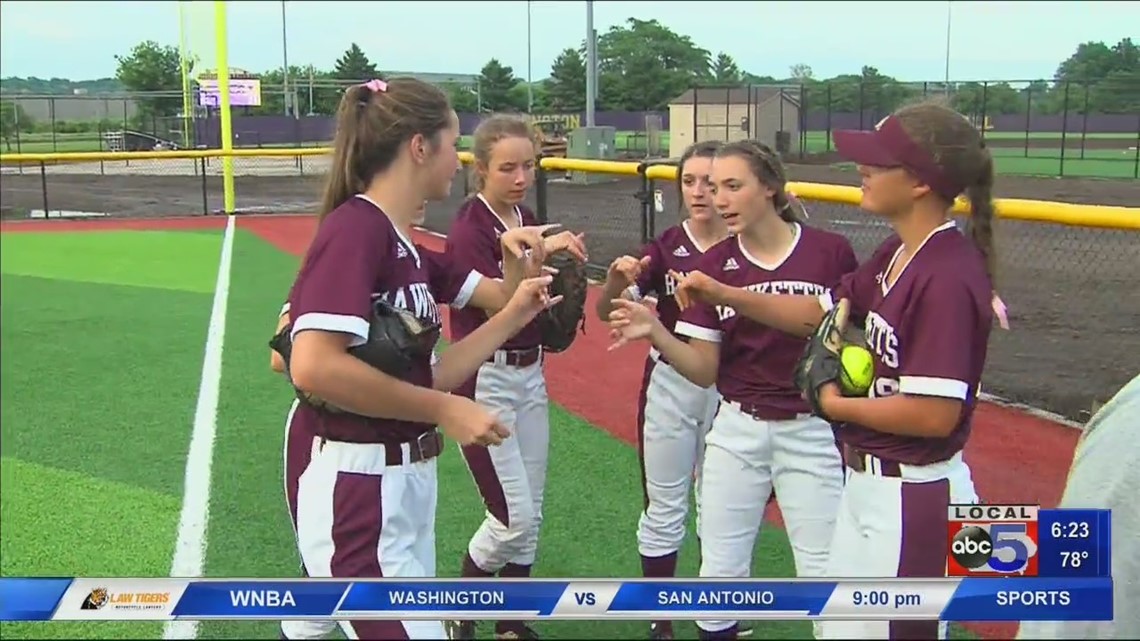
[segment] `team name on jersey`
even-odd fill
[[[802,281],[786,280],[779,281],[768,281],[743,287],[743,289],[756,293],[766,294],[799,295],[819,296],[826,292],[827,288],[819,284]],[[734,308],[722,305],[716,306],[718,316],[721,321],[734,317],[736,313]]]
[[[869,349],[879,357],[886,366],[892,369],[897,369],[899,365],[898,340],[895,330],[885,319],[876,312],[872,311],[866,317],[864,332]]]
[[[665,296],[673,296],[676,292],[678,282],[668,271],[665,276]],[[682,278],[686,276],[688,272],[677,272]]]
[[[409,311],[422,320],[437,323],[441,322],[440,312],[429,287],[427,283],[414,283],[404,287],[400,287],[393,291],[385,292],[379,297],[392,305]]]

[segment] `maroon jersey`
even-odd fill
[[[676,328],[677,334],[721,344],[716,387],[724,399],[771,410],[775,413],[805,413],[811,411],[793,382],[794,368],[802,354],[805,343],[803,339],[758,323],[738,314],[732,307],[697,304],[684,311]],[[857,269],[857,259],[849,242],[840,235],[796,223],[793,244],[783,259],[775,264],[766,264],[749,254],[736,237],[729,238],[709,250],[700,263],[699,270],[723,284],[760,293],[803,295],[821,295],[840,282],[841,277]]]
[[[824,308],[829,310],[834,299],[849,298],[853,323],[863,322],[867,346],[876,356],[871,397],[885,397],[899,393],[960,399],[965,403],[955,430],[946,438],[909,437],[883,433],[853,423],[835,427],[839,440],[886,459],[916,465],[946,460],[961,450],[967,440],[985,361],[993,317],[991,303],[993,292],[981,253],[950,221],[936,229],[918,248],[893,285],[887,287],[885,280],[902,249],[902,241],[893,235],[858,270],[844,278],[834,291],[821,297]]]
[[[509,229],[480,194],[475,196],[461,206],[447,236],[445,251],[456,264],[468,270],[476,271],[487,277],[501,280],[503,276],[501,235]],[[455,310],[450,317],[453,340],[460,340],[474,331],[489,318],[484,310],[473,308]],[[502,349],[523,350],[535,348],[541,344],[542,336],[536,320],[529,324],[504,344]],[[516,225],[525,226],[537,225],[536,216],[526,206],[515,206]]]
[[[362,196],[356,196],[330,213],[319,227],[290,294],[289,306],[292,322],[292,336],[309,329],[343,333],[352,336],[352,344],[362,344],[368,339],[373,299],[379,298],[413,313],[423,320],[437,323],[441,320],[436,301],[462,307],[470,299],[480,279],[479,274],[456,268],[446,256],[416,246],[398,230],[376,204]],[[352,442],[401,442],[410,440],[432,429],[434,425],[342,414],[318,414],[311,408],[302,404],[295,418],[315,426],[316,433],[332,440]],[[407,381],[416,385],[430,388],[433,382],[431,357],[426,356],[413,364]]]
[[[687,221],[665,230],[656,238],[649,242],[643,250],[643,257],[650,257],[649,264],[629,290],[634,300],[639,300],[643,297],[653,295],[657,300],[656,309],[661,322],[671,332],[675,332],[675,326],[681,313],[674,297],[677,282],[667,273],[671,270],[685,274],[697,268],[698,263],[706,250],[700,247],[690,233]]]

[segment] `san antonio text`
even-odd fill
[[[664,606],[689,605],[722,606],[770,606],[775,604],[775,597],[774,592],[767,590],[696,589],[698,590],[662,590],[657,593],[657,605]]]

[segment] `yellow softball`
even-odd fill
[[[842,347],[840,354],[841,369],[839,379],[840,388],[844,395],[851,396],[865,396],[868,392],[873,379],[874,369],[874,356],[865,348],[858,345],[851,344]]]

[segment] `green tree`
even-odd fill
[[[559,113],[570,112],[580,112],[586,109],[586,66],[584,58],[577,49],[568,48],[563,50],[553,62],[550,76],[544,83],[549,109]]]
[[[792,79],[798,82],[805,82],[813,79],[813,70],[809,65],[801,63],[790,66],[789,72]]]
[[[148,40],[135,45],[126,56],[115,55],[117,66],[116,77],[126,90],[146,94],[136,98],[140,120],[146,120],[158,117],[171,116],[180,112],[182,107],[182,82],[180,58],[178,48]],[[188,61],[188,73],[193,71],[193,61]]]
[[[448,83],[441,86],[447,93],[450,99],[452,105],[456,112],[461,113],[479,113],[479,101],[478,90],[475,85],[467,85],[456,83]]]
[[[1124,38],[1111,48],[1102,42],[1088,42],[1080,44],[1075,52],[1059,65],[1054,77],[1055,83],[1046,105],[1054,111],[1059,111],[1064,108],[1065,85],[1068,85],[1068,110],[1073,111],[1084,111],[1086,99],[1090,112],[1113,113],[1136,113],[1140,104],[1140,50],[1131,38]]]
[[[636,111],[660,110],[666,108],[671,100],[695,84],[710,81],[710,52],[695,45],[689,36],[679,35],[655,20],[643,20],[628,18],[625,24],[612,27],[598,38],[597,49],[599,80],[599,101],[602,108]]]
[[[734,59],[727,53],[721,52],[716,57],[712,64],[712,73],[713,79],[717,84],[735,85],[740,83],[742,78],[742,74]]]
[[[520,110],[525,109],[525,91],[522,96],[522,105],[517,102],[518,98],[517,94],[512,95],[512,89],[520,83],[520,79],[516,78],[511,67],[502,65],[497,59],[492,58],[485,64],[481,70],[479,78],[483,108],[491,112]]]
[[[17,137],[18,132],[29,132],[35,124],[18,103],[8,100],[0,101],[0,136],[5,144],[7,151],[12,152],[12,140]]]
[[[381,78],[381,74],[375,64],[371,62],[359,45],[354,42],[350,46],[335,63],[332,76],[337,79],[351,83],[361,83],[374,79]]]
[[[959,84],[953,94],[951,104],[958,111],[979,121],[984,116],[1024,113],[1026,108],[1026,100],[1018,91],[1005,82],[987,83],[970,82]]]

